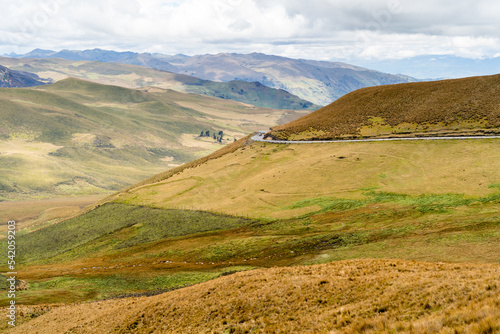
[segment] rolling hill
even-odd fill
[[[7,87],[29,87],[34,86],[43,85],[49,82],[49,80],[42,81],[37,75],[31,73],[12,70],[4,66],[0,66],[0,87],[4,88]]]
[[[364,87],[417,81],[419,80],[403,75],[393,75],[339,62],[316,61],[301,59],[294,59],[257,53],[247,54],[225,54],[188,56],[182,55],[173,56],[158,54],[108,51],[99,49],[81,51],[77,50],[63,50],[58,52],[46,50],[35,50],[24,55],[15,55],[22,58],[61,58],[73,60],[94,60],[109,62],[133,64],[197,77],[202,79],[226,82],[236,80],[255,82],[277,89],[283,89],[305,100],[310,101],[318,105],[326,105],[345,94]]]
[[[89,207],[79,215],[59,223],[41,225],[24,229],[18,244],[21,280],[28,284],[28,289],[18,292],[18,301],[24,305],[41,305],[26,310],[26,325],[19,326],[18,331],[49,330],[57,326],[66,330],[94,332],[104,329],[109,331],[220,332],[297,332],[304,329],[321,333],[465,331],[494,332],[499,329],[498,275],[500,256],[500,163],[499,138],[428,141],[343,142],[304,144],[277,144],[253,141],[247,136],[213,153],[130,186]],[[387,113],[376,115],[387,122],[398,117],[391,112],[401,110],[399,92],[404,90],[408,105],[418,110],[432,110],[433,119],[449,120],[449,111],[468,110],[469,105],[456,81],[442,81],[407,90],[408,85],[382,87],[368,99],[350,99],[350,110],[362,110],[367,106],[385,105]],[[477,118],[471,117],[456,125],[456,131],[469,131],[469,122],[478,122],[496,113],[496,94],[499,84],[494,77],[474,78],[477,88],[466,96],[483,109]],[[93,301],[119,297],[123,299],[51,308],[50,304]],[[353,115],[347,114],[339,128],[350,128]],[[194,315],[184,322],[187,310]],[[488,131],[497,130],[488,122]],[[103,313],[94,313],[96,304]],[[395,96],[392,106],[387,96]],[[436,107],[436,101],[447,104]],[[362,94],[375,88],[360,90]],[[415,98],[417,89],[423,93]]]
[[[229,82],[216,82],[200,79],[190,76],[157,70],[140,66],[96,61],[84,61],[57,59],[21,59],[0,57],[0,63],[13,69],[19,70],[36,77],[38,75],[49,81],[56,81],[72,77],[103,84],[120,86],[128,88],[139,88],[151,86],[162,88],[232,100],[257,106],[278,109],[307,110],[315,110],[321,107],[282,90],[270,88],[259,83],[234,80]]]
[[[53,84],[32,88],[0,89],[0,153],[1,169],[0,184],[1,198],[13,199],[60,195],[90,194],[116,190],[167,169],[211,152],[257,129],[298,117],[297,112],[259,108],[231,101],[155,88],[145,88],[141,91],[114,86],[96,84],[91,82],[69,78]],[[220,131],[224,132],[222,140],[215,140],[213,136]],[[211,137],[198,138],[202,131],[209,132]]]
[[[303,140],[382,137],[472,135],[498,134],[500,126],[500,75],[476,77],[430,82],[414,83],[367,88],[356,91],[311,114],[279,127],[275,127],[268,137]]]

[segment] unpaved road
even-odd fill
[[[460,136],[438,137],[419,137],[403,138],[405,137],[397,138],[386,138],[364,139],[357,139],[335,140],[326,140],[304,141],[297,141],[275,140],[270,140],[264,139],[264,136],[267,131],[260,131],[250,138],[255,141],[272,143],[279,144],[306,144],[329,143],[356,142],[367,142],[388,141],[429,140],[448,140],[471,139],[496,139],[500,138],[500,136]]]

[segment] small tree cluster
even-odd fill
[[[209,130],[204,130],[200,133],[199,137],[212,137],[212,138],[220,143],[222,143],[223,137],[224,139],[224,134],[222,130],[217,133],[214,130],[214,134],[213,132],[212,136]]]

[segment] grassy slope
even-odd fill
[[[118,287],[124,279],[134,282],[152,274],[164,277],[190,272],[196,275],[203,273],[213,277],[234,266],[264,267],[326,262],[354,258],[395,258],[430,261],[447,261],[498,262],[500,251],[500,192],[499,157],[494,157],[499,140],[484,139],[461,141],[292,145],[285,146],[241,141],[213,154],[210,159],[203,159],[155,177],[110,198],[111,202],[73,220],[20,236],[22,266],[20,278],[31,283],[32,288],[17,297],[24,303],[71,302],[112,296],[119,292],[140,292],[171,287],[160,282],[146,284],[140,289],[131,283],[123,290]],[[255,217],[241,225],[217,225],[201,231],[195,225],[197,211],[183,211],[179,213],[189,221],[183,227],[189,234],[169,235],[165,229],[174,231],[167,217],[172,213],[166,208],[195,209]],[[103,276],[115,282],[105,289],[100,283]],[[75,285],[84,286],[88,294],[82,295]],[[59,277],[66,277],[76,284],[70,285]],[[177,287],[187,283],[177,279]],[[217,220],[222,224],[226,218],[221,217]],[[81,231],[80,226],[90,227]]]
[[[500,75],[496,75],[432,82],[414,83],[361,89],[345,96],[328,106],[285,125],[274,128],[270,134],[277,138],[304,139],[321,139],[351,137],[376,137],[394,135],[412,136],[416,135],[463,134],[470,133],[474,134],[497,133],[500,126]]]
[[[26,228],[31,229],[37,228],[37,226],[67,218],[77,214],[84,208],[101,199],[106,195],[93,195],[89,196],[72,197],[38,200],[16,201],[8,201],[0,202],[0,221],[5,222],[15,219],[17,226],[19,230]],[[0,226],[0,234],[2,239],[7,233],[7,225],[4,224]]]
[[[71,77],[87,80],[103,84],[120,86],[130,88],[137,88],[152,86],[168,89],[172,89],[183,92],[200,94],[237,101],[257,106],[278,109],[309,110],[315,110],[320,107],[282,90],[270,88],[259,84],[240,81],[233,81],[228,83],[208,81],[185,75],[162,71],[134,65],[83,61],[71,61],[60,59],[21,59],[0,57],[0,64],[19,70],[34,73],[43,78],[50,78],[55,81]]]
[[[302,320],[320,304],[324,306],[325,318],[331,319],[330,329],[358,332],[362,329],[375,331],[410,330],[410,326],[422,326],[422,331],[445,326],[459,330],[497,330],[497,305],[490,296],[498,287],[493,266],[483,263],[500,261],[500,171],[497,139],[421,142],[344,143],[300,145],[281,145],[240,141],[207,158],[159,175],[108,198],[111,202],[71,221],[25,235],[25,240],[34,242],[24,252],[27,262],[23,263],[20,278],[29,282],[31,288],[19,294],[19,300],[26,304],[91,300],[126,292],[140,292],[190,284],[192,275],[202,281],[220,275],[224,270],[317,263],[356,258],[384,258],[457,262],[453,265],[424,264],[420,267],[388,273],[392,284],[401,277],[397,287],[384,287],[384,291],[395,292],[387,301],[395,300],[394,305],[377,305],[380,287],[369,282],[384,282],[377,273],[391,264],[407,266],[406,262],[376,261],[357,262],[356,269],[366,273],[367,281],[359,281],[351,270],[348,279],[356,285],[368,283],[355,292],[354,300],[364,299],[370,308],[335,300],[339,294],[333,290],[330,299],[317,298],[314,305],[306,303],[300,308],[305,314],[290,309],[279,313],[292,314],[288,320],[253,313],[253,306],[242,303],[253,295],[248,290],[241,301],[231,300],[231,305],[243,305],[237,319],[207,318],[208,326],[225,330],[232,326],[245,330],[252,326],[276,331],[280,328],[315,325]],[[166,235],[163,231],[170,226],[161,224],[172,213],[169,209],[194,209],[254,217],[237,226],[212,226],[208,232],[185,223],[183,229],[196,228],[188,234]],[[101,218],[110,221],[101,228],[111,228],[103,232],[70,239],[50,246],[52,257],[42,259],[36,253],[44,234],[56,235],[64,229],[76,232],[77,225],[95,223]],[[47,315],[46,326],[55,321],[63,327],[65,319],[74,320],[70,308],[67,315]],[[133,308],[135,316],[127,318],[130,326],[153,326],[137,318]],[[466,306],[469,296],[482,301],[471,312]],[[303,283],[305,292],[312,281],[308,275],[293,281]],[[192,222],[197,213],[192,211],[176,211]],[[422,279],[418,293],[408,294],[417,279]],[[212,304],[200,304],[201,314],[210,314]],[[101,329],[109,318],[104,316],[93,324]],[[127,221],[130,210],[140,212],[135,220]],[[292,307],[297,304],[291,287],[288,294]],[[466,279],[459,285],[446,284],[445,276],[452,281]],[[479,268],[461,263],[466,262],[483,262]],[[188,324],[179,323],[173,331],[184,330]],[[476,277],[489,277],[478,286]],[[469,278],[457,277],[463,272],[471,272]],[[409,302],[397,303],[396,295]],[[163,309],[158,313],[148,313],[147,317],[167,312]],[[165,323],[157,316],[154,325]],[[283,278],[276,278],[276,284],[284,284]],[[280,306],[283,300],[269,298]],[[79,312],[87,312],[84,306],[78,306]],[[341,307],[350,311],[344,317]],[[127,300],[114,305],[129,305]],[[135,282],[147,282],[140,288]],[[266,286],[260,278],[260,289]],[[190,293],[185,289],[175,293]],[[93,325],[87,322],[85,331]],[[263,319],[259,323],[249,319]],[[315,327],[320,332],[326,329]]]
[[[288,268],[276,268],[240,273],[158,296],[106,301],[95,304],[74,305],[57,308],[8,333],[72,332],[77,333],[127,332],[142,333],[305,333],[358,333],[403,332],[420,333],[443,332],[493,333],[500,330],[500,303],[498,299],[498,264],[484,265],[409,262],[398,260],[356,260],[319,265]]]
[[[85,194],[116,190],[146,177],[213,151],[222,146],[213,140],[206,139],[202,141],[196,139],[202,130],[217,131],[223,130],[227,137],[222,144],[241,138],[247,133],[297,116],[295,112],[250,107],[236,102],[158,89],[140,91],[114,86],[106,86],[75,79],[66,79],[55,84],[31,89],[0,89],[0,134],[1,166],[0,189],[4,198],[30,197],[50,194]]]
[[[328,202],[356,200],[363,202],[378,201],[370,191],[377,193],[394,193],[416,197],[453,194],[471,199],[485,197],[497,191],[493,186],[500,183],[500,158],[497,139],[414,142],[387,142],[304,144],[286,145],[259,143],[244,146],[217,159],[213,159],[195,168],[186,169],[174,175],[169,174],[152,179],[150,183],[142,183],[116,195],[116,201],[125,203],[168,208],[191,207],[200,210],[214,210],[236,215],[248,215],[254,217],[283,218],[309,213],[321,212]]]

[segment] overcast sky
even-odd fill
[[[270,0],[53,0],[0,0],[0,54],[13,52],[24,53],[39,48],[54,50],[100,48],[125,51],[197,54],[228,52],[260,52],[291,57],[326,60],[383,59],[396,59],[428,54],[453,55],[470,58],[500,57],[500,1],[496,0]]]

